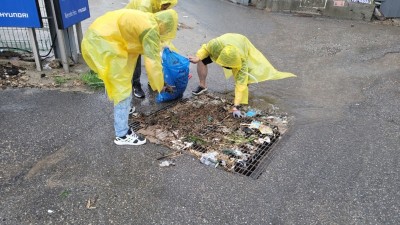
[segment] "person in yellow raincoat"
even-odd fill
[[[145,12],[154,13],[161,12],[159,11],[170,9],[175,6],[178,2],[178,0],[131,0],[125,7],[125,9],[132,9],[139,10]],[[141,74],[141,57],[139,54],[134,72],[133,79],[132,78],[133,95],[138,98],[144,98],[145,94],[141,86],[140,80]]]
[[[276,80],[295,76],[293,73],[281,72],[275,69],[260,51],[256,49],[252,43],[244,35],[232,33],[227,33],[211,40],[207,43],[202,45],[200,49],[197,51],[196,56],[189,56],[189,59],[192,63],[197,64],[197,71],[200,83],[196,90],[192,91],[192,94],[199,95],[207,91],[206,80],[208,71],[207,64],[214,62],[223,67],[225,76],[227,78],[233,76],[235,83],[235,89],[234,106],[232,110],[234,117],[242,117],[242,115],[239,108],[241,104],[248,104],[248,84],[261,82],[268,80]]]
[[[146,139],[135,134],[128,124],[129,112],[131,107],[132,89],[131,81],[138,56],[143,55],[150,86],[154,90],[161,92],[164,87],[164,79],[160,55],[161,47],[160,43],[164,40],[166,41],[175,38],[177,30],[178,18],[177,14],[174,10],[170,9],[153,14],[129,9],[122,9],[106,13],[95,20],[89,27],[85,34],[81,44],[83,57],[88,66],[104,81],[106,91],[108,96],[114,103],[114,125],[116,138],[114,142],[119,145],[138,145],[146,143]]]

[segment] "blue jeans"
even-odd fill
[[[116,137],[121,137],[125,136],[128,133],[129,127],[128,121],[129,117],[129,111],[131,107],[132,93],[129,97],[123,100],[116,105],[114,107],[114,125],[115,133]]]

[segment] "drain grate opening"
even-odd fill
[[[266,112],[258,111],[247,107],[243,108],[243,112],[256,112],[249,116],[239,119],[233,118],[229,110],[231,106],[223,99],[209,94],[185,99],[176,102],[149,115],[140,115],[132,120],[131,126],[134,130],[143,135],[151,142],[164,145],[176,151],[181,151],[195,156],[204,164],[217,167],[233,173],[242,175],[256,179],[263,173],[275,154],[274,148],[287,131],[291,120],[287,115],[270,110]]]

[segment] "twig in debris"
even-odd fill
[[[230,117],[231,115],[229,113],[229,115],[222,119],[221,122]]]
[[[178,150],[174,152],[160,157],[158,158],[157,159],[157,160],[161,160],[167,158],[171,158],[176,157],[182,155],[182,150]]]
[[[87,199],[86,208],[89,209],[94,209],[96,208],[95,205],[98,199],[98,196],[96,195],[92,198],[89,197],[88,201]]]

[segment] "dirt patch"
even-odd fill
[[[26,74],[26,69],[22,67],[15,66],[10,63],[8,63],[4,65],[0,65],[0,88],[4,88],[8,86],[13,87],[23,87],[27,86],[27,82],[30,78],[24,74]]]
[[[290,119],[287,115],[276,112],[272,109],[266,111],[262,111],[248,107],[244,107],[241,111],[247,115],[243,118],[233,118],[231,110],[232,105],[226,100],[213,94],[207,94],[183,100],[167,108],[147,116],[141,115],[133,119],[133,122],[140,125],[139,133],[144,135],[150,142],[164,145],[174,150],[178,153],[187,152],[197,157],[204,164],[215,166],[220,166],[228,171],[235,171],[236,168],[250,165],[254,156],[259,154],[263,146],[268,145],[280,138],[287,132]],[[175,156],[178,154],[171,154]]]
[[[187,25],[181,22],[182,23],[178,23],[178,30],[183,29],[193,29],[193,27]]]
[[[9,59],[16,58],[21,59],[23,58],[23,54],[17,52],[11,51],[1,51],[0,54],[0,59]]]
[[[377,19],[373,19],[372,22],[376,24],[386,25],[391,26],[399,26],[400,28],[400,19],[396,18],[389,18],[387,19],[383,19],[381,20]]]
[[[74,91],[91,92],[91,89],[85,85],[81,78],[83,73],[85,73],[90,69],[84,64],[75,64],[70,66],[70,73],[66,73],[57,61],[53,60],[43,63],[44,67],[43,71],[37,71],[36,68],[35,62],[30,60],[29,56],[23,55],[12,51],[8,52],[3,52],[0,55],[0,89],[13,88],[29,88],[52,89],[58,89],[68,91]]]

